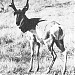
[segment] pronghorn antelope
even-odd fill
[[[44,40],[43,38],[43,44],[45,44],[48,48],[51,53],[51,54],[53,58],[53,60],[51,64],[47,70],[46,73],[49,73],[51,69],[52,68],[55,61],[57,57],[57,55],[54,49],[53,48],[54,43],[55,43],[57,47],[62,51],[60,52],[64,54],[64,59],[63,68],[62,75],[65,75],[66,69],[66,64],[67,56],[66,52],[67,52],[64,47],[64,34],[62,26],[57,22],[55,21],[50,22],[52,23],[52,25],[49,30],[46,31],[46,35]]]
[[[54,25],[46,32],[46,37],[45,35],[44,39],[39,38],[39,35],[37,34],[36,27],[37,24],[42,21],[46,21],[44,20],[40,20],[40,18],[36,18],[28,19],[26,15],[25,14],[26,10],[27,11],[29,7],[28,1],[30,0],[27,0],[26,6],[23,6],[25,7],[21,10],[19,10],[21,9],[17,10],[14,4],[14,0],[12,0],[12,1],[11,5],[8,5],[14,9],[14,15],[17,15],[16,20],[17,27],[18,25],[19,27],[21,30],[21,31],[25,33],[26,31],[28,34],[29,35],[32,37],[28,40],[30,41],[31,51],[31,65],[29,71],[30,73],[32,71],[33,65],[34,50],[34,45],[37,44],[38,45],[37,56],[38,63],[37,72],[39,69],[39,54],[40,44],[42,44],[43,46],[43,44],[47,46],[51,53],[53,57],[53,60],[51,66],[49,66],[49,70],[48,68],[47,73],[49,73],[57,57],[57,56],[53,48],[54,43],[55,43],[57,47],[62,51],[60,52],[64,52],[65,51],[63,39],[64,37],[63,30],[60,24],[54,21],[53,22]],[[66,63],[66,60],[65,61]]]
[[[39,42],[36,41],[36,37],[37,35],[36,35],[36,30],[35,29],[36,29],[36,26],[39,22],[41,22],[41,21],[45,21],[45,20],[41,20],[41,18],[31,18],[31,19],[28,19],[27,16],[25,14],[29,7],[29,5],[28,2],[29,0],[27,0],[27,2],[23,9],[21,10],[19,9],[19,10],[16,9],[15,5],[14,5],[14,0],[12,0],[12,2],[11,5],[8,5],[13,8],[14,11],[14,15],[18,15],[16,16],[16,25],[19,26],[19,29],[21,29],[21,31],[24,33],[26,32],[28,35],[30,35],[31,39],[28,39],[30,41],[30,47],[31,47],[31,66],[29,72],[32,70],[32,66],[33,66],[34,45],[35,43],[38,45],[38,51],[39,51],[40,45]],[[40,54],[37,52],[37,56]],[[35,35],[36,35],[36,36]],[[39,39],[40,40],[40,39]]]

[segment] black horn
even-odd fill
[[[14,0],[12,0],[12,1],[11,5],[8,5],[14,9],[14,11],[18,11],[17,10],[14,4]]]
[[[26,4],[22,10],[24,13],[27,11],[29,7],[29,2],[28,4],[29,0],[27,0]]]

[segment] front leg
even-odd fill
[[[30,41],[31,51],[31,56],[30,67],[29,72],[32,72],[33,67],[33,63],[34,51],[34,41]]]
[[[38,66],[36,72],[39,70],[39,55],[40,43],[37,42],[38,47],[37,54],[37,60]]]

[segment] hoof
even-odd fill
[[[50,73],[50,69],[47,73],[48,75]]]
[[[43,73],[48,74],[50,73],[50,69],[49,69],[45,72]]]
[[[28,72],[28,73],[33,72],[31,68]]]
[[[36,72],[40,71],[39,70],[39,68],[37,68]]]

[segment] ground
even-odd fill
[[[9,10],[6,12],[1,12],[0,15],[0,75],[28,75],[27,72],[29,68],[30,64],[31,55],[29,42],[26,38],[25,33],[22,33],[20,29],[16,26],[16,22],[15,17],[13,13],[13,11],[10,7]],[[38,24],[38,28],[42,31],[42,35],[44,35],[46,30],[49,28],[50,24],[51,21],[55,21],[59,23],[60,23],[63,28],[65,36],[64,37],[65,50],[69,51],[68,52],[67,59],[67,67],[66,74],[64,75],[74,75],[75,70],[74,63],[74,50],[75,52],[74,43],[75,45],[74,36],[74,32],[75,28],[74,23],[74,2],[72,1],[70,1],[70,3],[63,4],[61,1],[59,4],[55,4],[54,6],[50,7],[49,4],[44,6],[41,6],[37,7],[37,6],[34,8],[35,5],[33,5],[33,7],[29,7],[31,8],[27,11],[26,16],[27,14],[28,18],[37,17],[42,17],[40,18],[48,20],[46,22],[42,22]],[[40,67],[39,72],[35,73],[30,73],[30,75],[44,75],[45,70],[46,71],[52,60],[52,58],[51,54],[45,46],[43,46],[42,48],[41,46],[40,53]],[[63,66],[63,54],[61,54],[59,49],[58,49],[55,44],[54,49],[57,55],[57,59],[50,73],[48,74],[51,75],[57,75],[55,74],[61,75],[62,70]],[[36,51],[35,54],[34,66],[33,70],[35,71],[37,66],[36,57]],[[46,24],[47,26],[45,29]],[[65,1],[69,2],[67,0]],[[32,6],[32,4],[30,5]]]

